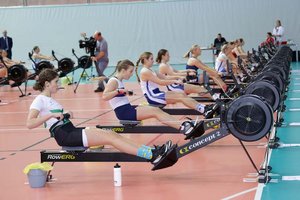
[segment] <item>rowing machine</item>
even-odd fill
[[[165,157],[158,162],[152,169],[153,170],[162,169],[174,165],[178,159],[184,156],[224,137],[230,134],[230,133],[240,140],[245,141],[256,141],[268,134],[272,127],[273,123],[273,113],[272,109],[266,101],[255,95],[244,95],[231,102],[227,109],[224,103],[221,107],[221,121],[220,128],[215,130],[200,137],[196,138],[181,146],[177,147],[176,145],[167,153]],[[102,150],[97,152],[81,151],[80,152],[74,151],[41,151],[41,162],[120,162],[142,162],[147,160],[131,155],[129,155],[124,153]]]

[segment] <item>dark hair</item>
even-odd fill
[[[45,69],[41,71],[38,76],[39,76],[39,77],[34,86],[33,87],[34,90],[38,90],[42,92],[44,89],[46,80],[48,82],[50,82],[56,78],[58,77],[58,73],[52,69]]]
[[[150,57],[150,56],[154,55],[150,52],[145,52],[141,54],[137,62],[136,61],[136,66],[135,71],[137,78],[138,82],[140,82],[140,79],[138,75],[138,68],[140,61],[143,65],[144,63],[144,59],[149,59]]]
[[[35,50],[39,48],[38,46],[34,46],[31,52],[33,54]]]
[[[157,63],[161,63],[162,57],[163,56],[165,56],[168,51],[165,49],[160,49],[158,52],[156,60]]]
[[[271,32],[267,32],[268,35],[271,36],[272,36],[272,33]]]
[[[114,71],[109,77],[113,76],[115,73],[115,72],[119,72],[123,69],[126,70],[130,67],[128,66],[134,66],[134,63],[127,59],[123,60],[118,61],[117,65]]]
[[[34,51],[39,48],[38,46],[34,46],[33,48],[33,52]]]

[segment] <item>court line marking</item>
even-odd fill
[[[290,98],[287,100],[295,101],[299,101],[300,99],[300,98]]]

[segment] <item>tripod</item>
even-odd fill
[[[80,75],[79,79],[74,90],[74,93],[76,93],[78,87],[80,82],[82,79],[84,74],[86,74],[86,69],[90,68],[91,66],[91,76],[88,76],[89,79],[93,77],[94,77],[93,72],[92,61],[91,56],[92,56],[94,55],[87,56],[83,56],[79,58],[75,53],[75,51],[73,48],[72,51],[73,55],[77,58],[78,62],[78,67],[84,68],[83,69],[83,70]],[[94,61],[95,65],[97,64]],[[73,73],[74,75],[74,70]]]

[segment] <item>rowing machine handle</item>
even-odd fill
[[[129,96],[132,96],[134,94],[132,90],[128,90],[127,92]]]
[[[64,112],[63,117],[64,118],[60,119],[60,117],[57,117],[58,120],[70,119],[68,118],[70,118],[70,114],[69,113],[65,113]]]

